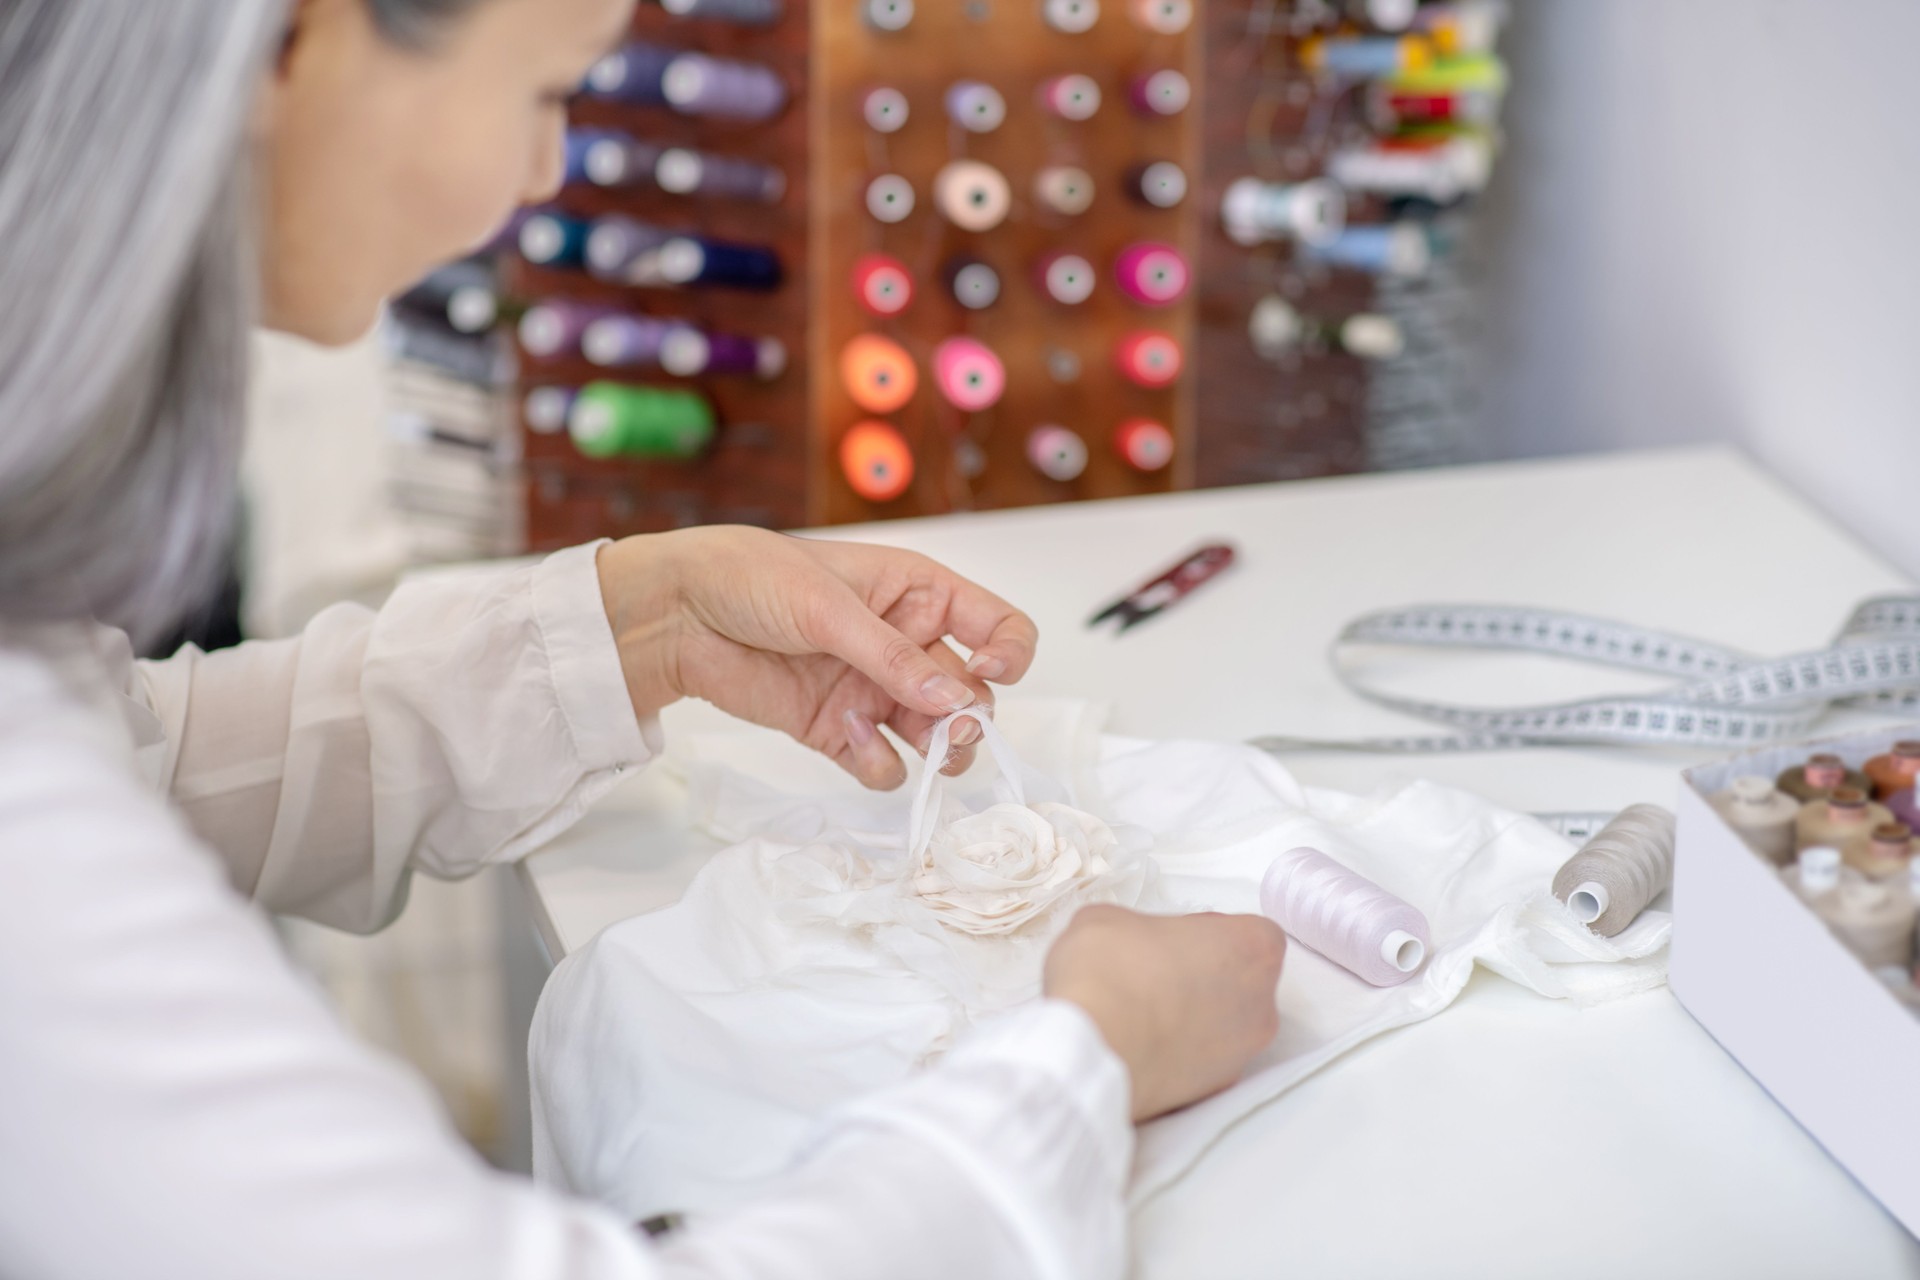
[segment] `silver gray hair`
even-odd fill
[[[0,0],[0,621],[37,622],[93,618],[125,627],[140,645],[165,632],[215,580],[232,530],[257,276],[245,130],[262,80],[283,40],[288,0]],[[366,0],[385,33],[412,44],[479,0]]]

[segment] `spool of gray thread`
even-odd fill
[[[1609,938],[1621,933],[1672,881],[1676,820],[1672,812],[1652,804],[1631,805],[1609,822],[1557,871],[1552,888],[1555,897],[1595,933]]]

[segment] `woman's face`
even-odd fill
[[[346,344],[368,331],[382,301],[439,265],[481,244],[520,205],[550,198],[562,180],[566,99],[591,65],[627,28],[634,0],[481,0],[422,51],[396,46],[379,31],[364,0],[296,0],[293,32],[264,96],[256,132],[265,200],[262,271],[265,321],[271,327],[325,344]]]

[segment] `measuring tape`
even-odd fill
[[[1368,614],[1347,626],[1333,642],[1330,655],[1336,673],[1349,690],[1376,705],[1445,726],[1450,734],[1334,740],[1281,736],[1255,738],[1252,744],[1271,752],[1336,750],[1387,753],[1480,751],[1551,745],[1691,745],[1745,747],[1799,740],[1834,706],[1869,706],[1891,713],[1920,707],[1920,595],[1871,598],[1856,608],[1830,647],[1775,659],[1759,658],[1710,642],[1559,611],[1478,605],[1417,606]],[[1680,682],[1653,694],[1603,697],[1519,708],[1476,708],[1400,696],[1375,688],[1356,672],[1351,649],[1361,645],[1506,651],[1553,655],[1618,669],[1677,676]]]

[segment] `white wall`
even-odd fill
[[[1734,440],[1910,575],[1920,577],[1920,79],[1920,5],[1910,0],[1518,0],[1505,47],[1516,82],[1505,113],[1510,142],[1485,210],[1493,247],[1486,455],[1533,455],[1711,440]],[[1621,495],[1595,494],[1596,513]]]

